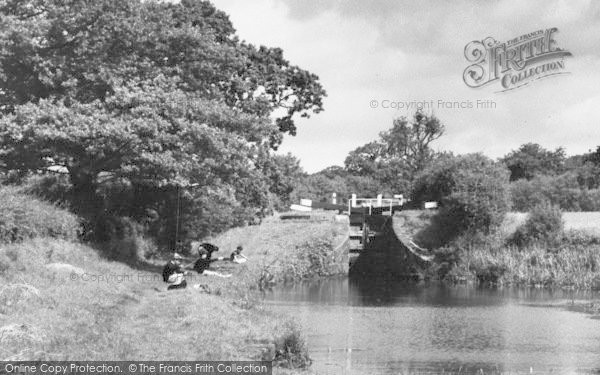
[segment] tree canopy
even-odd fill
[[[502,163],[495,162],[481,154],[469,154],[458,156],[446,154],[436,160],[423,170],[415,184],[415,199],[420,200],[435,199],[441,203],[441,208],[433,218],[431,227],[422,233],[420,240],[429,247],[438,247],[446,244],[460,235],[466,233],[473,235],[480,233],[488,234],[498,228],[510,206],[509,185],[508,171]]]
[[[430,144],[444,134],[444,125],[433,115],[427,115],[418,110],[409,121],[405,116],[394,120],[392,128],[381,133],[378,140],[370,142],[351,151],[345,160],[345,167],[349,173],[361,176],[369,176],[381,182],[384,189],[396,193],[408,193],[416,174],[426,166],[433,158],[435,154]]]
[[[565,161],[565,153],[563,148],[558,148],[554,151],[550,151],[535,143],[528,143],[520,146],[518,150],[513,151],[504,157],[502,160],[511,172],[510,180],[513,181],[523,178],[529,180],[539,174],[557,174],[562,172]]]
[[[21,173],[43,170],[51,165],[62,165],[68,170],[76,210],[98,213],[108,209],[97,192],[102,185],[120,181],[129,185],[164,191],[195,186],[197,191],[190,196],[190,205],[210,195],[234,199],[232,204],[261,212],[269,205],[268,193],[289,195],[289,181],[284,181],[285,161],[272,160],[284,134],[296,134],[295,117],[322,112],[325,93],[316,75],[289,63],[279,48],[257,47],[240,40],[227,15],[207,1],[183,0],[179,2],[99,0],[0,0],[0,163],[4,169]],[[149,200],[146,205],[157,206]]]
[[[0,108],[5,112],[12,112],[15,106],[45,98],[65,101],[67,105],[74,101],[86,103],[99,99],[103,101],[125,83],[136,84],[162,76],[175,79],[178,89],[211,100],[219,100],[229,107],[237,108],[247,113],[263,116],[279,110],[284,113],[276,118],[275,123],[281,132],[295,134],[294,114],[305,116],[322,111],[322,99],[325,94],[316,75],[291,64],[283,58],[283,51],[278,48],[257,47],[239,40],[227,15],[207,1],[184,0],[175,4],[156,1],[80,0],[2,0],[0,4],[1,23],[0,40]],[[274,137],[272,145],[276,146],[281,139]]]

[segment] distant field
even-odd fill
[[[570,230],[579,230],[600,235],[600,212],[563,212],[563,218],[565,225],[565,229]],[[436,211],[414,210],[406,210],[395,214],[406,219],[403,223],[407,226],[409,231],[416,233],[418,230],[427,225],[429,217],[433,215]],[[502,233],[510,234],[514,232],[518,226],[525,222],[527,215],[526,213],[510,212],[506,216],[501,229]]]
[[[600,234],[600,212],[563,212],[563,219],[565,223],[565,229],[570,230],[578,230]],[[520,225],[525,222],[527,215],[526,213],[510,212],[507,216],[503,224],[503,230],[507,233],[512,233]]]

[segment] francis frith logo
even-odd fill
[[[565,69],[565,57],[573,56],[570,52],[559,47],[555,39],[558,29],[553,27],[545,30],[538,30],[501,43],[490,36],[480,41],[473,41],[466,45],[464,52],[466,58],[470,64],[463,72],[463,81],[470,87],[477,88],[498,81],[501,87],[500,91],[506,91],[521,87],[541,78],[568,73]]]

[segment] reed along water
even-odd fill
[[[576,305],[600,298],[599,294],[572,291],[508,288],[493,289],[464,286],[425,285],[368,277],[331,279],[280,287],[266,294],[265,299],[272,308],[295,318],[302,326],[313,362],[312,370],[319,374],[341,374],[478,373],[490,374],[525,373],[543,374],[600,373],[600,320],[571,307],[573,301]]]

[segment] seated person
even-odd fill
[[[187,283],[184,277],[185,273],[182,267],[181,263],[182,257],[178,253],[174,253],[172,259],[167,263],[163,269],[162,273],[163,281],[169,285],[166,290],[181,289],[186,288]]]
[[[208,243],[201,243],[198,248],[199,259],[194,263],[193,268],[196,271],[201,274],[212,275],[223,277],[229,277],[232,275],[224,275],[217,272],[209,271],[210,263],[219,260],[223,260],[223,257],[219,257],[215,259],[212,259],[212,253],[218,251],[219,249],[218,247],[212,244]]]
[[[231,253],[230,257],[230,261],[236,263],[244,263],[249,259],[240,253],[243,251],[243,247],[240,245],[239,247],[238,245],[235,251]]]
[[[210,267],[210,264],[212,260],[212,253],[218,251],[219,249],[218,247],[209,243],[203,243],[199,245],[198,252],[199,258],[194,264],[193,269],[201,274]]]

